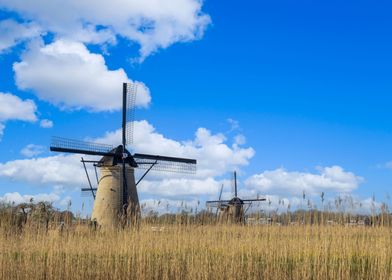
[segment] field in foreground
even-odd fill
[[[260,226],[210,225],[204,226],[198,225],[153,227],[149,225],[143,225],[137,230],[99,232],[82,225],[62,232],[56,230],[42,231],[27,230],[19,234],[3,232],[0,238],[0,279],[7,279],[392,279],[392,241],[391,228],[387,227],[304,226]]]

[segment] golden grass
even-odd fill
[[[392,240],[391,229],[387,227],[304,226],[271,226],[205,225],[170,225],[154,228],[150,225],[144,224],[137,230],[94,232],[86,226],[77,226],[69,230],[61,232],[54,230],[47,232],[43,231],[25,230],[19,234],[10,234],[3,230],[0,240],[0,279],[7,279],[392,279]]]

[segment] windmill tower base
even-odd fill
[[[228,224],[234,223],[238,224],[239,223],[243,223],[244,221],[244,210],[242,205],[231,205],[226,208],[222,210],[220,210],[218,219],[220,223],[230,223]]]
[[[134,175],[134,169],[130,167],[126,167],[126,176],[128,191],[128,209],[123,209],[123,177],[122,168],[119,164],[115,166],[106,166],[100,167],[100,178],[96,195],[92,216],[92,221],[94,221],[100,226],[106,228],[114,228],[128,224],[138,219],[140,213],[140,209]]]

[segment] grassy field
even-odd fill
[[[390,227],[362,227],[302,225],[284,226],[194,225],[170,225],[154,227],[150,224],[142,224],[138,230],[108,231],[95,231],[84,225],[74,226],[63,231],[53,230],[26,229],[16,234],[2,228],[0,240],[0,279],[7,279],[392,279],[392,233]]]

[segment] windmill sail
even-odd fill
[[[135,116],[136,96],[137,91],[137,87],[136,83],[123,83],[123,145],[126,146],[133,144],[134,121]]]
[[[50,148],[51,151],[59,152],[84,154],[91,155],[110,156],[114,156],[113,149],[115,148],[111,145],[103,144],[91,142],[77,140],[59,137],[52,137]]]
[[[266,201],[266,198],[260,198],[256,199],[243,199],[242,201],[246,203],[247,202],[259,202]]]
[[[218,208],[228,206],[231,201],[232,200],[218,200],[216,201],[208,201],[206,202],[206,206],[210,208]]]
[[[182,158],[162,156],[155,155],[141,154],[134,154],[133,156],[136,162],[137,162],[138,168],[147,169],[153,165],[152,170],[173,172],[194,174],[196,171],[196,167],[197,161],[193,159]]]

